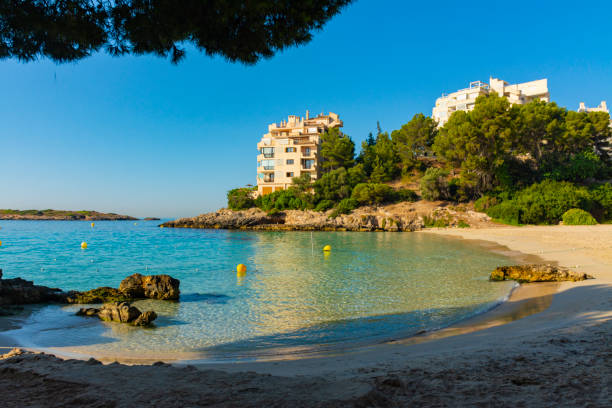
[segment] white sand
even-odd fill
[[[41,396],[52,393],[64,404],[89,404],[93,401],[107,402],[99,406],[161,405],[168,406],[263,406],[493,406],[612,406],[612,238],[612,225],[593,226],[513,227],[478,229],[434,230],[420,233],[435,233],[495,242],[512,250],[540,256],[546,260],[593,275],[597,279],[575,283],[561,283],[548,309],[524,318],[486,329],[415,344],[412,340],[368,347],[332,356],[287,361],[200,365],[193,367],[102,366],[79,361],[64,362],[47,356],[33,355],[12,358],[0,363],[0,388],[11,387],[18,390],[5,401],[10,406],[21,406],[28,401],[49,402]],[[523,291],[521,296],[538,300],[551,298],[540,290]]]

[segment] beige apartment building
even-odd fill
[[[268,133],[264,134],[257,146],[259,153],[257,157],[257,179],[258,195],[263,195],[276,191],[286,189],[291,185],[293,177],[298,177],[305,173],[309,173],[312,180],[316,180],[320,175],[320,136],[329,129],[342,127],[343,123],[337,114],[330,112],[326,115],[322,114],[312,118],[307,110],[304,118],[293,115],[288,116],[288,120],[270,124],[268,128]]]
[[[578,112],[601,112],[610,113],[606,103],[606,101],[602,101],[598,107],[590,108],[591,107],[586,107],[584,102],[580,102],[578,110]]]
[[[525,104],[537,99],[543,100],[549,103],[550,97],[547,84],[547,79],[543,79],[517,84],[510,84],[507,82],[496,78],[490,77],[489,84],[479,81],[471,82],[468,88],[462,89],[449,94],[444,94],[438,98],[432,111],[432,117],[438,122],[438,126],[444,126],[454,111],[469,111],[473,109],[475,105],[476,98],[481,95],[486,95],[491,92],[495,92],[499,95],[507,97],[512,104]]]

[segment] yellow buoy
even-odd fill
[[[93,221],[91,224],[92,229],[94,227],[95,225],[95,224]]]
[[[237,276],[241,277],[246,275],[247,269],[246,265],[242,264],[238,264],[237,267]]]
[[[84,240],[81,244],[81,248],[84,249],[86,249],[88,245],[87,244]]]
[[[331,251],[331,246],[329,245],[325,245],[323,249],[323,251]]]

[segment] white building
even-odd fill
[[[602,101],[598,107],[591,108],[587,107],[586,107],[584,102],[580,102],[578,110],[578,112],[603,112],[610,113],[607,106],[606,101]]]
[[[547,79],[543,79],[512,85],[505,81],[496,78],[490,77],[489,84],[479,81],[471,82],[468,88],[459,90],[450,94],[444,94],[438,98],[432,111],[432,117],[438,122],[438,126],[444,126],[454,111],[469,111],[473,109],[475,105],[476,98],[481,95],[486,95],[493,91],[499,95],[507,97],[512,104],[525,104],[537,99],[543,100],[549,103],[550,97],[547,84]]]

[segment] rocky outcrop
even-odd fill
[[[56,288],[51,288],[44,286],[34,285],[33,281],[28,281],[20,278],[8,279],[2,279],[2,271],[0,268],[0,306],[56,302],[65,303],[67,294],[60,289]]]
[[[236,211],[225,209],[191,218],[185,218],[161,224],[165,227],[188,228],[219,229],[279,230],[334,231],[414,231],[424,228],[423,219],[415,213],[393,213],[380,208],[368,207],[363,207],[350,214],[340,215],[334,218],[330,217],[331,211],[325,212],[290,210],[272,215],[268,215],[260,209],[254,208],[248,210]]]
[[[504,266],[496,268],[491,274],[490,280],[495,281],[514,280],[521,283],[536,282],[549,282],[572,281],[580,281],[594,278],[584,273],[574,272],[567,268],[552,265],[540,264],[532,264],[530,265]]]
[[[179,287],[180,281],[167,275],[156,275],[144,276],[140,274],[134,274],[122,280],[118,290],[129,298],[137,299],[144,298],[166,300],[178,300],[180,293]]]
[[[76,314],[79,316],[92,317],[96,316],[100,319],[104,321],[126,323],[137,326],[150,326],[157,317],[156,313],[152,311],[141,312],[139,309],[126,302],[105,303],[101,308],[81,308]]]
[[[118,289],[110,287],[102,287],[83,292],[72,291],[67,294],[66,299],[67,303],[82,304],[90,304],[131,301],[137,299],[141,299],[178,300],[180,293],[180,281],[168,275],[154,275],[144,276],[140,274],[134,274],[121,281],[120,285]]]

